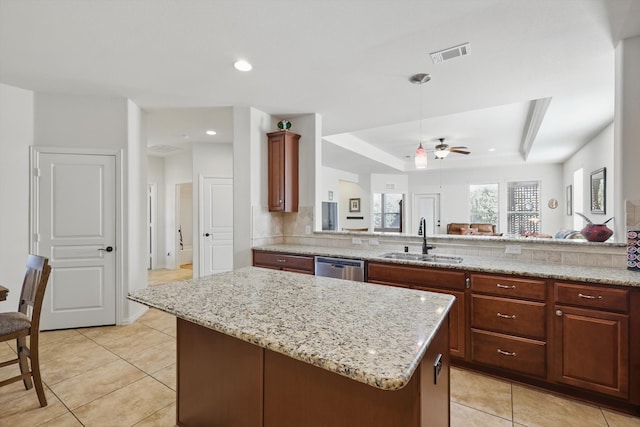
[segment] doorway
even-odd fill
[[[414,197],[414,211],[412,229],[412,234],[417,234],[418,232],[420,218],[425,218],[426,224],[426,235],[440,234],[440,194],[428,193],[426,194],[416,194]]]
[[[175,247],[176,260],[175,269],[186,268],[192,268],[193,260],[193,187],[192,183],[181,183],[176,185],[175,206],[176,204],[176,219],[175,224],[176,228]]]

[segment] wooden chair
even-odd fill
[[[39,366],[38,342],[40,315],[46,287],[51,270],[47,258],[33,255],[29,255],[18,308],[17,312],[0,313],[0,342],[16,339],[17,343],[17,358],[0,363],[0,368],[14,364],[19,364],[21,374],[0,382],[0,387],[22,380],[27,390],[31,389],[34,384],[40,405],[44,407],[47,403],[42,383]],[[27,337],[29,337],[29,344],[27,347]]]

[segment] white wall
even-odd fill
[[[564,186],[572,185],[575,171],[582,168],[583,173],[582,181],[584,190],[582,200],[575,200],[574,205],[579,204],[577,211],[582,213],[588,217],[595,223],[601,223],[612,216],[618,216],[618,213],[614,212],[614,126],[613,121],[590,141],[565,162],[563,166],[563,178]],[[606,214],[595,214],[590,212],[590,174],[594,171],[606,167]],[[573,217],[565,215],[563,219],[563,227],[573,229]],[[563,196],[561,205],[565,211],[566,199]],[[609,227],[614,225],[610,222]]]
[[[362,177],[359,183],[339,180],[338,215],[339,220],[338,225],[338,232],[344,229],[367,228],[373,233],[373,227],[371,223],[371,198],[370,177]],[[349,212],[350,198],[360,198],[360,212]],[[347,217],[361,217],[364,219],[347,219]]]
[[[147,183],[156,185],[156,204],[155,245],[156,256],[155,263],[152,267],[154,269],[165,268],[166,240],[166,206],[165,166],[164,158],[155,156],[148,156],[148,170]]]
[[[640,81],[640,35],[621,41],[615,51],[616,66],[615,103],[615,135],[616,169],[614,179],[617,203],[615,208],[616,220],[614,237],[620,236],[619,241],[624,241],[627,226],[636,226],[636,214],[629,218],[624,215],[627,201],[632,205],[640,205],[640,169],[638,165],[640,154]]]
[[[122,298],[126,298],[127,293],[147,287],[147,222],[146,218],[147,208],[147,157],[144,115],[137,105],[128,100],[126,104],[127,112],[126,127],[127,125],[126,155],[125,162],[127,171],[124,200],[126,200],[124,210],[126,217],[123,240],[126,249],[124,267],[126,279],[123,288]],[[134,320],[147,310],[145,306],[127,300],[128,304],[123,305],[123,321],[127,323]],[[70,131],[74,129],[70,126]]]
[[[29,146],[33,144],[34,96],[33,92],[6,85],[0,83],[0,242],[0,284],[10,289],[7,301],[0,304],[0,312],[16,311],[25,270],[26,260],[29,250],[29,223],[28,219],[29,205]]]

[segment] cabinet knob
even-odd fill
[[[562,310],[556,310],[555,312],[556,316],[561,317],[563,316],[563,314]]]

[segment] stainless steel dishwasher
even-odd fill
[[[315,256],[315,275],[320,276],[337,278],[356,281],[364,281],[364,261],[358,260]]]

